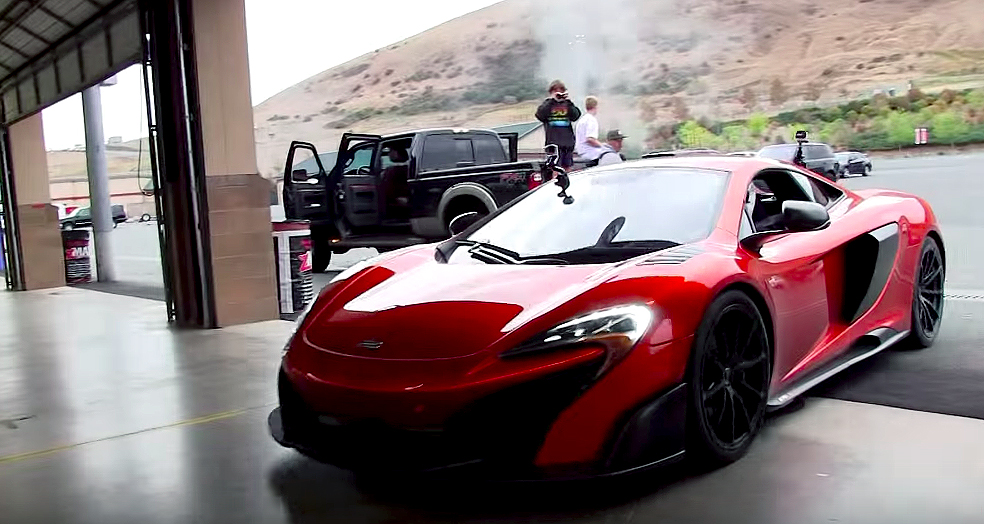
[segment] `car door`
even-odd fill
[[[428,134],[420,137],[421,145],[415,148],[417,152],[414,176],[409,182],[411,198],[411,214],[412,218],[436,217],[439,204],[444,192],[453,185],[471,179],[475,162],[475,151],[470,136],[450,132]]]
[[[369,233],[380,223],[379,198],[379,182],[378,173],[375,169],[381,137],[377,135],[345,134],[342,139],[336,164],[329,178],[329,186],[336,180],[339,188],[336,194],[336,208],[354,234]]]
[[[831,323],[836,322],[840,304],[841,289],[831,289],[830,282],[839,279],[843,266],[840,236],[830,233],[842,215],[834,211],[831,215],[831,226],[813,231],[776,234],[764,242],[758,249],[750,250],[749,272],[765,283],[772,301],[775,333],[775,356],[773,386],[784,383],[823,360],[812,351],[830,332]],[[783,169],[767,169],[757,175],[749,192],[749,200],[746,204],[746,217],[750,226],[748,234],[762,231],[764,224],[776,224],[774,213],[781,213],[781,203],[787,200],[813,201],[831,207],[837,202],[806,175]],[[757,212],[755,208],[766,209],[765,213]]]
[[[292,141],[289,147],[284,172],[283,201],[285,217],[292,220],[326,221],[332,219],[330,192],[328,186],[328,176],[317,150],[313,144],[300,141]]]

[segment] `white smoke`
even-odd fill
[[[598,116],[602,129],[618,129],[630,137],[626,142],[627,146],[642,147],[648,133],[648,126],[656,122],[643,122],[636,90],[648,80],[643,79],[644,71],[665,62],[675,67],[678,46],[695,45],[707,41],[708,32],[689,14],[690,8],[686,0],[560,0],[538,2],[530,7],[534,36],[544,46],[539,74],[547,81],[559,79],[566,84],[573,100],[583,110],[584,96],[596,94],[600,99]]]

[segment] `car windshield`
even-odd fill
[[[728,172],[689,168],[621,167],[616,169],[570,175],[571,183],[566,192],[574,201],[568,204],[558,195],[559,187],[552,183],[544,185],[458,242],[471,248],[455,250],[449,262],[463,262],[468,258],[497,263],[525,263],[564,264],[605,263],[623,260],[661,249],[705,239],[714,227],[728,179]],[[479,251],[495,251],[485,258]]]
[[[794,159],[797,148],[797,144],[784,144],[780,145],[776,145],[763,148],[758,154],[761,157],[773,159],[790,161]]]

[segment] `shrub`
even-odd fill
[[[966,139],[965,135],[969,133],[970,127],[960,114],[948,111],[939,114],[934,117],[932,122],[931,137],[932,141],[938,143],[945,143],[953,145]]]
[[[396,113],[408,116],[451,109],[455,107],[454,101],[449,96],[442,94],[435,94],[431,88],[421,93],[408,96],[402,102]]]

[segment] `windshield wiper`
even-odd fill
[[[605,263],[616,262],[642,255],[678,246],[680,243],[664,240],[646,240],[644,241],[633,241],[613,242],[608,244],[587,246],[566,252],[544,255],[535,258],[539,259],[562,260],[569,264],[590,263]]]
[[[520,263],[521,256],[518,253],[496,245],[488,243],[461,239],[454,242],[459,245],[471,246],[468,253],[473,257],[487,263],[508,264],[515,264]]]

